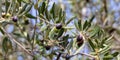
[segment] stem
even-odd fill
[[[106,17],[108,12],[107,7],[107,0],[103,0],[104,5],[103,9],[104,8],[106,14],[105,18]]]
[[[40,17],[38,17],[38,18],[46,23],[51,24],[49,25],[53,25],[48,21],[47,22],[47,18],[46,20]]]
[[[7,55],[7,53],[5,53],[4,60],[8,60]]]
[[[107,18],[106,20],[108,12],[107,7],[107,0],[103,0],[103,4],[104,4],[103,8],[104,8],[105,15],[102,20],[103,23],[105,24],[107,20]]]
[[[36,18],[35,23],[33,35],[32,40],[33,40],[32,45],[32,53],[34,49],[34,47],[35,38],[36,30],[37,18]],[[36,15],[37,17],[37,9],[36,11]],[[38,2],[38,1],[37,0],[37,2]]]
[[[83,53],[79,53],[75,55],[80,55],[78,54],[86,56],[93,58],[94,58],[96,57],[89,54]]]
[[[22,34],[25,36],[23,31],[18,23],[16,23],[16,25]]]
[[[59,53],[59,55],[58,55],[56,60],[60,60],[59,59],[62,54],[63,53]]]
[[[27,53],[32,56],[34,55],[32,54],[24,47],[18,42],[8,33],[7,32],[2,26],[1,28],[6,34],[10,39],[10,40],[14,42],[19,46]]]
[[[33,40],[32,45],[32,52],[34,48],[35,36],[36,24],[34,27],[33,37],[32,40]]]
[[[10,0],[10,4],[8,8],[7,12],[8,14],[12,5],[12,2],[14,1]]]
[[[96,55],[97,53],[96,60],[100,60],[98,49],[95,49]]]
[[[83,55],[91,58],[96,59],[96,57],[92,55],[84,53],[78,53],[74,55],[71,55],[71,57],[78,55]]]

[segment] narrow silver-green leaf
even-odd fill
[[[27,13],[29,14],[24,15],[27,17],[32,19],[36,19],[36,17],[31,14]]]
[[[0,31],[3,35],[4,33],[4,32],[1,28],[0,26]]]
[[[93,51],[95,51],[95,47],[96,48],[94,44],[91,40],[92,39],[88,39],[89,44]]]
[[[79,31],[83,30],[82,29],[82,25],[81,20],[78,20],[78,23]]]
[[[71,49],[73,44],[73,40],[71,40],[67,47],[67,50],[70,50]]]
[[[74,21],[75,28],[76,27],[79,31],[79,27],[77,21]]]
[[[83,25],[83,30],[87,28],[88,24],[88,21],[86,20]]]
[[[65,29],[63,28],[59,30],[61,31],[58,32],[58,37],[57,35],[58,38],[62,36],[64,32]]]
[[[66,25],[70,23],[70,22],[76,18],[76,16],[75,16],[71,18],[66,22]]]

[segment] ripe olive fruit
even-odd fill
[[[77,44],[79,48],[84,42],[83,37],[82,35],[78,35],[77,38]]]
[[[29,24],[29,20],[25,20],[24,24],[27,25]]]
[[[56,29],[61,29],[62,28],[62,24],[61,23],[57,23],[59,24],[56,24]]]
[[[50,50],[51,46],[47,45],[46,47],[45,45],[46,50]]]
[[[79,47],[85,42],[82,40],[79,42],[77,42],[77,46]]]
[[[15,22],[17,22],[18,18],[19,17],[15,16],[11,19]]]
[[[83,37],[80,35],[78,35],[77,38],[77,42],[83,40]]]

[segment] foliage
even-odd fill
[[[9,58],[12,54],[12,57],[16,56],[16,59],[18,56],[24,56],[25,58],[23,59],[29,59],[28,56],[34,60],[39,60],[44,58],[50,60],[55,60],[53,59],[59,60],[64,59],[68,60],[77,57],[77,59],[82,59],[91,60],[93,59],[98,60],[102,60],[119,59],[119,52],[117,51],[112,51],[111,49],[112,43],[114,39],[114,35],[110,34],[103,28],[98,24],[94,24],[93,21],[95,17],[95,15],[89,16],[91,17],[86,20],[80,19],[80,17],[76,16],[69,19],[66,18],[66,13],[58,4],[54,3],[53,3],[51,8],[49,10],[49,0],[39,0],[35,3],[34,1],[28,0],[9,0],[11,1],[6,0],[4,1],[2,0],[2,5],[0,21],[0,31],[3,36],[1,38],[1,43],[0,43],[2,47],[0,47],[2,50],[0,53],[1,59],[11,59]],[[14,26],[13,31],[9,32],[8,31],[9,25],[10,25]],[[77,36],[79,35],[83,37],[82,42],[81,41],[77,41]],[[85,48],[86,46],[90,48],[86,49],[90,51],[87,53],[81,52],[86,50]],[[56,24],[62,24],[59,29],[55,27],[58,25]],[[33,10],[31,9],[35,9],[35,14],[29,13]],[[68,25],[73,21],[74,22],[72,27]],[[32,24],[31,20],[34,21],[35,21],[35,25]],[[17,17],[15,22],[13,19],[16,16]],[[79,46],[78,43],[81,43]],[[19,55],[17,56],[15,54]],[[17,54],[18,53],[19,53],[21,54]]]

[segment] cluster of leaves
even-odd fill
[[[78,22],[75,22],[75,25],[78,30],[82,32],[83,32],[84,36],[85,35],[89,37],[86,37],[87,41],[89,44],[90,50],[92,51],[89,53],[95,56],[98,56],[98,59],[102,60],[100,59],[106,60],[113,59],[120,53],[118,52],[111,53],[110,50],[111,46],[113,41],[112,40],[113,36],[111,36],[107,33],[100,27],[96,25],[91,25],[92,20],[93,20],[94,16],[92,17],[88,20],[87,20],[82,24],[80,19]],[[91,26],[91,29],[90,27]]]
[[[65,58],[66,60],[71,58],[80,52],[80,50],[84,48],[85,44],[86,46],[88,42],[91,48],[90,50],[94,53],[89,53],[95,57],[95,59],[112,59],[112,58],[117,56],[118,54],[118,52],[112,53],[109,52],[110,50],[112,36],[110,36],[106,33],[105,33],[103,29],[102,29],[98,26],[92,25],[92,21],[94,18],[94,16],[89,19],[85,21],[82,20],[74,21],[75,28],[67,27],[69,23],[73,20],[74,17],[69,20],[66,19],[65,12],[60,7],[60,6],[54,3],[53,4],[51,9],[48,9],[49,5],[49,1],[42,1],[40,0],[35,3],[31,2],[33,1],[22,0],[18,0],[14,1],[14,0],[9,1],[5,0],[3,3],[3,6],[5,6],[5,10],[3,9],[2,8],[2,12],[5,12],[5,15],[0,18],[1,19],[0,24],[0,30],[4,36],[3,35],[2,44],[2,48],[4,52],[5,53],[0,53],[0,55],[8,57],[6,56],[8,56],[15,51],[19,52],[20,51],[19,47],[25,47],[25,51],[27,50],[34,58],[32,59],[40,59],[39,57],[41,56],[45,58],[54,59],[54,57],[58,58],[55,60],[62,58],[60,59]],[[77,35],[82,35],[84,43],[80,46],[77,45],[77,40],[76,42]],[[6,31],[7,25],[12,25],[14,26],[14,30],[12,32],[8,33]],[[30,11],[32,7],[34,8],[36,12],[36,16],[30,13]],[[72,33],[74,34],[66,33],[72,29],[75,29],[76,28],[77,32],[78,33],[74,32]],[[32,25],[30,21],[31,19],[35,21],[35,25]],[[14,19],[14,16],[17,16],[17,21],[13,21],[12,16]],[[58,30],[57,25],[61,25],[59,29]],[[37,22],[38,19],[41,22]],[[14,46],[16,43],[17,45],[18,46]],[[49,51],[49,53],[46,52]],[[14,5],[15,4],[17,5]],[[20,8],[17,8],[18,7]],[[17,40],[17,43],[16,42]]]

